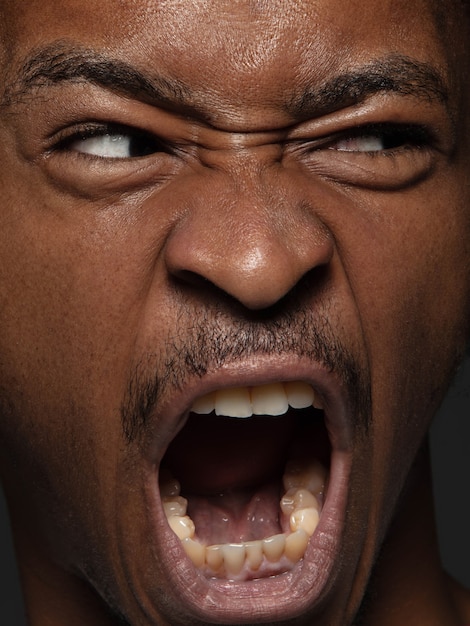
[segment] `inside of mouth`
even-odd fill
[[[320,398],[307,383],[278,383],[274,385],[223,390],[196,400],[185,426],[171,444],[161,464],[159,481],[163,507],[170,527],[180,539],[189,558],[206,576],[238,580],[244,580],[276,575],[289,570],[302,558],[320,519],[327,488],[330,460],[330,445],[324,422]]]

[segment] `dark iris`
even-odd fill
[[[357,135],[355,132],[352,137],[365,138],[375,136],[381,140],[383,151],[390,150],[406,146],[415,147],[422,147],[429,139],[427,133],[421,126],[379,125],[358,129]]]
[[[164,148],[163,144],[151,135],[146,133],[133,133],[130,135],[129,150],[129,156],[133,158],[147,156],[159,152],[168,152]]]
[[[56,149],[63,150],[69,150],[77,142],[84,142],[96,138],[106,138],[113,142],[128,142],[128,158],[136,158],[143,157],[160,152],[169,152],[168,147],[154,135],[131,128],[114,125],[87,124],[81,127],[74,133],[64,138],[56,145]]]

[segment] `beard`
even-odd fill
[[[173,333],[169,333],[157,352],[149,351],[140,359],[130,373],[126,393],[121,406],[121,418],[124,437],[129,444],[141,438],[146,428],[149,416],[154,412],[163,394],[182,390],[189,378],[197,377],[202,378],[207,372],[216,370],[227,364],[250,358],[288,355],[318,363],[328,371],[336,375],[348,392],[356,422],[354,428],[366,435],[371,419],[371,393],[368,367],[359,363],[331,327],[331,317],[325,313],[305,308],[278,312],[274,311],[268,318],[266,313],[239,318],[219,310],[213,311],[208,308],[193,310],[181,307],[179,314],[175,316],[177,327]]]

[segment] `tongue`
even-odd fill
[[[196,525],[198,539],[202,542],[208,544],[215,544],[250,541],[276,534],[285,530],[280,527],[279,501],[280,497],[280,485],[277,481],[258,488],[254,493],[246,491],[226,492],[220,495],[204,497],[192,495],[188,497],[188,514]]]
[[[191,414],[186,425],[171,444],[165,457],[165,464],[183,485],[185,497],[197,496],[210,497],[224,495],[226,503],[229,496],[238,500],[240,506],[259,487],[266,484],[279,485],[297,421],[295,416],[289,412],[281,417],[259,416],[246,419],[217,417],[213,415],[197,415]],[[203,509],[208,507],[197,507]]]
[[[329,463],[329,443],[321,413],[306,409],[302,410],[291,410],[281,417],[259,416],[244,419],[191,414],[185,426],[171,444],[162,463],[162,469],[166,469],[181,485],[181,496],[187,500],[187,513],[194,523],[198,540],[207,545],[252,541],[289,531],[283,525],[290,522],[280,513],[280,500],[287,488],[283,484],[283,476],[286,470],[286,463],[293,459],[304,459],[301,465],[316,459],[327,468]]]

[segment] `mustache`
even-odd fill
[[[213,313],[206,311],[189,316],[188,312],[180,313],[176,320],[176,332],[166,337],[157,352],[153,351],[142,357],[130,374],[126,394],[121,406],[121,417],[123,434],[127,443],[132,443],[144,435],[149,418],[155,411],[161,396],[170,389],[176,393],[183,389],[188,380],[195,377],[202,378],[207,372],[242,359],[259,356],[290,355],[308,359],[319,363],[329,371],[336,374],[347,389],[352,402],[357,426],[365,432],[369,429],[371,416],[371,403],[370,380],[367,368],[361,367],[333,330],[327,314],[304,310],[293,313],[285,313],[273,319],[263,320],[236,319],[223,312]]]

